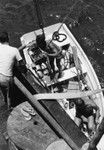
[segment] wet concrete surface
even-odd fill
[[[55,23],[62,22],[64,18],[65,22],[75,36],[78,41],[82,47],[85,51],[93,66],[97,74],[100,81],[102,87],[104,87],[104,77],[103,79],[104,73],[104,41],[104,5],[103,0],[80,0],[82,1],[74,0],[39,0],[39,2],[42,14],[44,25],[45,26],[47,26]],[[21,45],[20,42],[20,38],[24,33],[33,31],[39,27],[35,9],[34,8],[33,1],[25,0],[0,0],[0,30],[6,30],[9,32],[10,40],[10,44],[13,46],[19,47]],[[3,134],[6,130],[6,121],[8,117],[9,114],[6,107],[1,94],[0,95],[0,150],[4,150],[8,148],[4,139]],[[65,19],[66,14],[67,15],[66,19]]]

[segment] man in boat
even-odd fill
[[[87,129],[89,134],[93,132],[91,131],[95,131],[96,127],[97,124],[100,116],[99,108],[90,97],[86,97],[82,98],[75,100],[76,113],[75,122],[79,127],[85,123],[87,125]]]
[[[58,46],[51,41],[46,42],[45,39],[45,37],[43,33],[42,35],[38,35],[36,38],[36,43],[39,48],[43,51],[47,53],[45,54],[48,55],[49,60],[52,71],[51,74],[51,79],[53,79],[56,71],[55,70],[55,66],[54,61],[56,57],[56,64],[59,72],[59,76],[57,77],[61,77],[62,73],[61,64],[60,65],[60,60],[62,57],[61,51]]]

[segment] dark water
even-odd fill
[[[92,64],[97,74],[102,87],[104,87],[104,53],[103,55],[104,49],[104,4],[103,0],[81,0],[83,1],[75,0],[38,0],[40,5],[43,20],[44,26],[52,25],[52,24],[64,21],[70,29],[84,50]],[[0,0],[0,30],[6,30],[9,32],[10,38],[10,44],[13,46],[19,47],[20,46],[20,42],[19,38],[26,32],[30,32],[38,28],[39,28],[38,22],[35,9],[34,8],[33,1],[23,0]],[[0,107],[1,111],[0,112],[0,143],[5,145],[2,135],[6,128],[6,119],[8,115],[3,113],[5,109],[6,108],[1,108],[4,106]],[[1,105],[5,104],[2,102],[2,98],[0,95],[1,103],[0,102]]]

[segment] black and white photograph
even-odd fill
[[[0,0],[0,150],[104,150],[104,4],[103,0]]]

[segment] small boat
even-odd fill
[[[74,121],[76,114],[75,100],[80,98],[84,99],[84,97],[89,97],[90,101],[91,101],[99,108],[100,112],[99,121],[96,125],[96,129],[97,129],[103,118],[104,114],[104,98],[99,81],[95,72],[88,58],[79,44],[67,26],[63,23],[58,23],[44,28],[45,41],[49,44],[52,43],[56,46],[57,46],[58,51],[53,54],[49,54],[45,51],[41,49],[37,49],[37,45],[36,40],[37,36],[42,35],[41,30],[41,29],[37,30],[24,34],[21,38],[22,48],[19,49],[23,51],[23,56],[25,60],[27,69],[29,70],[34,77],[36,82],[41,86],[48,91],[47,94],[41,94],[38,91],[37,99],[44,99],[44,101],[48,101],[50,99],[54,99],[59,103],[61,107],[70,117],[73,121]],[[54,76],[51,77],[50,71],[51,72],[53,73],[53,71],[50,64],[50,60],[49,59],[50,55],[54,57],[54,65],[55,69]],[[56,60],[58,55],[59,55],[61,54],[60,60],[61,72],[61,76],[59,76],[59,68],[57,67]],[[89,140],[90,136],[87,129],[82,127],[80,130],[82,131]],[[103,140],[97,145],[98,149],[102,149],[102,142]]]

